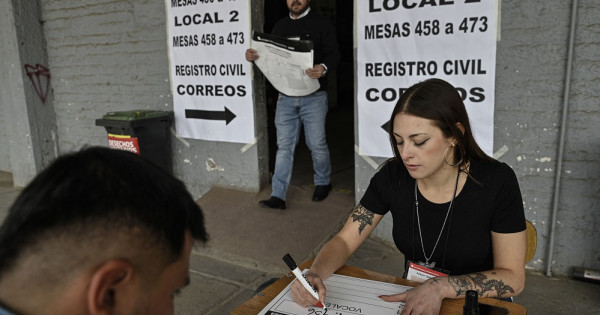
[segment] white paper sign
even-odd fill
[[[497,21],[498,7],[496,0],[464,0],[416,1],[362,0],[356,1],[357,23],[357,91],[359,142],[360,151],[369,156],[391,157],[392,153],[387,132],[381,126],[390,120],[391,113],[402,92],[413,84],[433,77],[446,80],[456,87],[463,98],[470,118],[474,135],[478,143],[487,154],[492,155],[493,147],[493,125],[494,107]]]
[[[186,138],[243,143],[250,143],[254,138],[254,125],[251,77],[251,64],[245,60],[244,54],[250,43],[249,0],[165,0],[167,11],[167,20],[171,86],[173,98],[176,127],[179,136]]]

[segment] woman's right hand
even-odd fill
[[[298,280],[294,280],[291,286],[291,293],[294,301],[298,304],[304,307],[318,306],[317,303],[319,302],[324,303],[326,295],[326,289],[321,278],[316,274],[309,271],[305,276],[308,281],[317,290],[319,297],[318,301]]]

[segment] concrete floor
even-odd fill
[[[312,174],[309,155],[304,146],[299,146],[288,202],[288,209],[284,211],[260,208],[257,204],[260,199],[268,197],[270,193],[270,186],[255,194],[216,188],[205,194],[198,202],[205,213],[207,227],[212,238],[206,246],[194,249],[190,266],[191,284],[175,300],[177,314],[203,314],[216,315],[227,314],[255,294],[255,290],[272,278],[278,278],[289,272],[280,257],[289,252],[299,262],[313,257],[320,247],[340,228],[354,203],[353,187],[354,183],[353,144],[346,139],[348,134],[342,127],[328,132],[328,141],[332,147],[333,181],[334,190],[328,199],[318,203],[312,202]],[[526,288],[514,301],[525,306],[529,314],[600,314],[600,285],[558,276],[551,278],[528,270]],[[349,260],[347,264],[387,274],[402,275],[404,258],[393,246],[379,239],[369,238]],[[0,223],[5,218],[8,208],[20,192],[13,187],[11,174],[0,172]],[[346,123],[353,118],[346,113],[334,115]]]

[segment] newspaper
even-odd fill
[[[251,47],[256,50],[259,57],[254,62],[269,81],[279,92],[289,96],[304,96],[312,93],[318,90],[320,86],[318,79],[311,79],[305,72],[305,70],[314,66],[313,61],[313,43],[309,40],[293,40],[270,34],[257,32],[253,32],[252,36]]]

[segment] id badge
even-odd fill
[[[448,276],[447,271],[440,269],[436,270],[426,267],[421,264],[410,261],[409,262],[405,278],[412,281],[423,282],[428,279],[435,277],[444,276]]]

